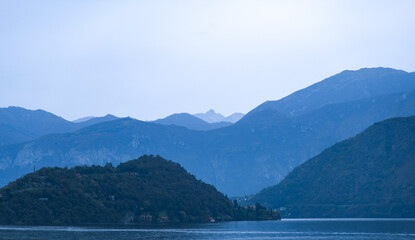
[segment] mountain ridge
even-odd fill
[[[277,185],[266,188],[252,198],[249,202],[258,202],[268,207],[285,209],[283,213],[285,217],[411,217],[415,217],[415,175],[411,174],[415,166],[415,116],[388,119],[374,124],[354,137],[343,141],[336,144],[297,167],[282,181]]]
[[[227,122],[217,122],[209,123],[199,118],[187,113],[176,113],[178,114],[173,114],[164,118],[153,121],[151,122],[164,125],[171,125],[182,126],[192,130],[197,130],[204,131],[211,130],[231,125],[233,123]]]
[[[327,104],[337,103],[362,99],[382,95],[399,92],[403,92],[411,89],[415,89],[415,72],[410,73],[400,70],[389,68],[377,67],[379,68],[362,68],[358,70],[346,70],[297,91],[279,100],[273,101],[267,101],[261,104],[250,112],[254,112],[258,109],[269,108],[273,108],[289,116],[295,117],[321,107]]]
[[[2,134],[0,134],[0,146],[5,145],[28,141],[48,134],[72,132],[88,126],[102,122],[109,121],[117,119],[117,117],[109,114],[103,117],[96,117],[83,122],[75,123],[67,120],[54,114],[40,109],[36,110],[31,110],[20,107],[10,107],[6,108],[0,108],[0,130]]]
[[[74,164],[104,164],[109,161],[115,164],[143,154],[160,154],[169,159],[179,161],[188,171],[231,196],[252,194],[268,186],[274,185],[284,178],[292,169],[337,142],[352,136],[377,121],[396,116],[407,116],[415,114],[415,80],[413,89],[409,84],[404,92],[396,93],[392,88],[390,94],[344,102],[326,104],[303,115],[293,117],[272,107],[263,108],[259,107],[251,111],[238,122],[227,127],[206,131],[195,131],[172,125],[163,125],[135,120],[121,119],[100,124],[67,134],[57,134],[21,144],[0,147],[0,183],[5,184],[12,178],[11,172],[21,174],[31,170],[34,164],[50,163],[62,166]],[[398,71],[398,76],[404,75],[402,82],[406,84],[413,78],[411,74]],[[371,76],[385,76],[377,69],[367,69],[364,71],[372,71]],[[351,71],[346,74],[360,75],[361,71]],[[401,85],[398,78],[384,81],[395,81],[397,85]],[[365,80],[364,76],[356,76],[355,78]]]
[[[194,114],[192,115],[208,123],[226,122],[235,123],[241,119],[244,115],[245,114],[239,113],[234,113],[226,117],[219,113],[217,113],[212,109],[210,109],[210,110],[204,113],[200,113]]]

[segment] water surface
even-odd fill
[[[232,222],[175,226],[153,227],[128,226],[128,228],[120,228],[115,226],[85,227],[47,227],[13,226],[0,226],[0,239],[43,239],[47,240],[64,239],[83,239],[101,240],[124,239],[178,239],[182,240],[191,239],[301,239],[305,240],[312,239],[337,239],[341,240],[352,239],[384,240],[405,239],[415,239],[415,219],[288,219],[290,220],[274,221],[240,222]]]

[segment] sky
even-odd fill
[[[237,112],[246,113],[264,101],[279,99],[307,86],[347,69],[356,70],[365,67],[391,67],[411,72],[415,70],[415,1],[393,0],[388,1],[374,0],[281,1],[255,0],[166,0],[132,1],[78,0],[66,1],[0,0],[0,107],[19,106],[31,109],[43,109],[70,120],[88,116],[102,116],[108,113],[121,117],[128,116],[143,120],[153,120],[178,112],[198,113],[213,109],[225,115]]]

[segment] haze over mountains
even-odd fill
[[[247,114],[240,120],[230,126],[201,131],[171,124],[165,119],[165,123],[145,122],[127,118],[104,122],[86,127],[71,133],[47,135],[28,142],[0,147],[0,168],[1,184],[4,185],[22,174],[32,170],[34,165],[38,167],[47,166],[70,166],[84,164],[103,164],[110,162],[116,164],[144,154],[159,154],[164,157],[178,162],[187,170],[208,183],[215,185],[219,190],[231,196],[238,196],[255,193],[268,186],[275,185],[295,167],[339,141],[354,136],[375,122],[397,116],[409,116],[415,114],[415,74],[387,68],[373,68],[354,71],[345,71],[302,90],[296,92],[280,100],[265,102]],[[179,115],[170,118],[189,119],[193,123],[195,119],[188,115]]]
[[[239,113],[235,113],[225,118],[222,114],[216,112],[212,109],[205,113],[196,114],[192,115],[187,113],[178,113],[170,115],[164,118],[159,119],[149,122],[165,125],[173,125],[185,127],[189,129],[194,130],[206,131],[228,126],[240,120],[245,114]],[[91,120],[97,118],[90,116],[71,121],[75,123],[80,123]]]
[[[234,123],[240,120],[244,115],[245,114],[239,113],[234,113],[231,115],[227,117],[224,117],[222,114],[218,113],[217,113],[212,109],[204,113],[199,113],[192,115],[203,120],[206,122],[211,123],[223,122],[227,122]]]
[[[93,116],[89,116],[87,117],[83,117],[72,121],[72,122],[77,123],[78,123],[90,120],[91,119],[96,118]]]
[[[259,202],[273,208],[281,208],[285,217],[415,217],[415,175],[413,171],[415,167],[415,116],[405,118],[393,118],[375,124],[353,138],[348,139],[334,145],[296,168],[279,184],[265,189],[251,199],[251,203]]]
[[[194,116],[187,113],[180,113],[178,114],[174,114],[162,119],[159,119],[151,122],[164,125],[173,125],[185,127],[189,129],[196,130],[206,131],[207,130],[211,130],[223,127],[229,126],[233,123],[224,121],[219,122],[215,122],[209,123],[199,118]]]
[[[51,113],[41,110],[29,110],[18,107],[10,107],[6,108],[0,108],[0,146],[20,142],[31,140],[51,133],[63,133],[76,131],[84,127],[107,121],[114,120],[118,118],[112,115],[107,115],[103,117],[93,117],[84,121],[78,122],[77,123],[68,121]]]

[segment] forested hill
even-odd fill
[[[320,154],[294,169],[282,182],[275,186],[267,188],[252,198],[252,202],[258,202],[270,207],[284,209],[283,214],[288,217],[415,217],[415,116],[403,118],[395,118],[376,123],[355,137],[341,142],[327,149]]]
[[[0,190],[0,224],[59,225],[95,224],[112,223],[142,223],[171,222],[204,222],[226,220],[260,220],[279,219],[279,213],[266,210],[258,205],[254,208],[242,208],[235,205],[214,187],[196,179],[193,175],[188,174],[179,164],[165,160],[158,156],[143,156],[139,158],[123,163],[116,167],[109,164],[105,166],[80,166],[72,168],[43,168],[11,183]]]

